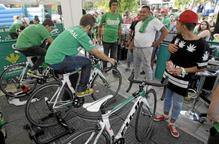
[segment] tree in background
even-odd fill
[[[139,7],[139,0],[118,0],[119,5],[118,8],[119,13],[123,13],[128,10],[131,12],[134,12],[132,11],[136,12]],[[109,0],[96,0],[94,4],[94,6],[95,8],[100,10],[104,10],[105,12],[109,10]]]
[[[139,0],[118,0],[119,4],[119,5],[118,9],[120,13],[125,13],[123,12],[127,11],[134,12],[132,11],[136,12],[138,10],[139,6]]]
[[[201,3],[213,2],[216,0],[174,0],[174,2],[173,3],[175,8],[180,9],[191,8],[191,9],[195,7],[196,6],[197,6]]]
[[[83,4],[83,8],[86,10],[92,10],[94,7],[94,3],[90,1],[85,1]]]

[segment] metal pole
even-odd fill
[[[217,18],[215,28],[214,34],[215,33],[219,33],[219,13],[218,11]]]

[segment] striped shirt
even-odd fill
[[[170,59],[173,63],[175,67],[179,67],[188,68],[196,66],[200,69],[206,67],[209,55],[208,50],[207,52],[208,46],[205,40],[201,39],[197,40],[184,40],[182,36],[180,35],[176,35],[178,36],[174,37],[171,43],[177,44],[178,48],[177,52],[171,54]],[[170,74],[166,69],[162,77],[164,78],[168,76],[169,78],[168,88],[177,93],[183,96],[186,96],[188,92],[189,81],[191,80],[191,76],[195,74],[194,73],[190,73],[184,76],[178,76]]]

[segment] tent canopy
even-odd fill
[[[3,4],[59,4],[60,2],[60,0],[0,0],[0,3]]]

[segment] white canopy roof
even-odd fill
[[[55,4],[60,3],[60,0],[0,0],[0,4],[52,4],[57,3]]]

